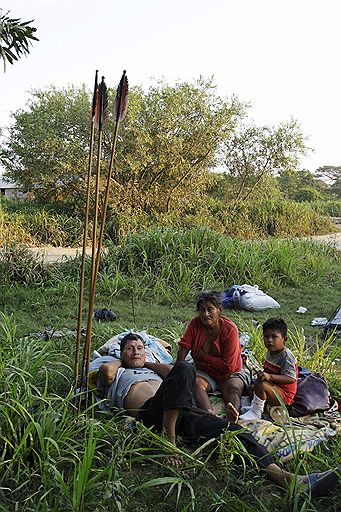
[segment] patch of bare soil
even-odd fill
[[[341,250],[341,232],[336,232],[336,233],[324,235],[321,235],[309,237],[310,238],[319,242],[326,243],[327,243],[335,247],[336,249]]]
[[[82,254],[82,247],[72,248],[66,247],[41,246],[43,247],[32,247],[28,250],[34,255],[42,257],[45,263],[55,263],[65,261],[66,259],[73,258]],[[86,252],[87,255],[91,255],[91,247],[87,247]]]

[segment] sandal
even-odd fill
[[[306,492],[310,494],[312,497],[316,498],[329,495],[339,482],[339,478],[340,468],[336,468],[322,473],[313,473],[308,476],[308,483],[306,487]]]

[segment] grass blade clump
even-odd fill
[[[209,230],[198,228],[183,232],[170,229],[153,229],[128,236],[120,246],[109,246],[102,263],[101,278],[108,280],[113,279],[116,284],[115,288],[118,293],[118,274],[127,277],[123,288],[119,291],[123,294],[129,292],[132,286],[127,280],[131,279],[138,295],[151,292],[162,300],[173,296],[176,300],[189,301],[197,291],[208,288],[225,289],[232,284],[252,284],[261,283],[265,289],[281,285],[303,286],[313,281],[317,284],[326,279],[331,279],[340,275],[340,254],[331,247],[315,243],[309,240],[290,240],[242,241],[225,237]]]

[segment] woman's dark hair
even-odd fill
[[[283,319],[281,318],[270,318],[263,323],[262,327],[263,333],[267,330],[270,329],[279,331],[283,336],[287,336],[287,325]]]
[[[210,303],[214,305],[214,306],[218,308],[223,307],[222,301],[222,297],[220,293],[221,292],[213,291],[204,291],[198,296],[196,304],[197,310],[199,310],[200,306],[204,303]]]
[[[122,352],[124,349],[127,342],[132,340],[135,341],[142,341],[143,345],[144,344],[144,340],[143,339],[139,334],[133,333],[129,333],[123,337],[120,343],[120,351]]]

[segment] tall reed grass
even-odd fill
[[[265,238],[270,236],[283,237],[294,237],[308,235],[328,233],[334,229],[330,220],[325,212],[321,213],[313,209],[310,203],[300,203],[289,200],[266,200],[262,199],[257,201],[247,201],[243,203],[228,204],[220,208],[216,208],[215,216],[220,222],[222,227],[219,231],[227,235],[234,236],[241,238]]]
[[[200,291],[206,289],[215,289],[224,290],[235,284],[256,284],[265,290],[279,286],[288,286],[321,285],[325,282],[340,282],[341,254],[331,246],[318,244],[310,240],[284,239],[245,241],[229,238],[207,229],[197,228],[186,231],[156,228],[129,235],[120,245],[108,244],[100,265],[99,280],[104,289],[108,290],[112,295],[124,297],[129,296],[137,299],[156,298],[160,303],[189,302]],[[0,254],[0,269],[3,283],[31,285],[63,287],[76,293],[79,281],[80,259],[71,260],[59,265],[45,266],[40,258],[32,255],[24,247],[6,247]],[[89,276],[90,264],[88,259],[86,265],[86,276]]]
[[[341,199],[336,199],[334,200],[324,200],[314,201],[310,203],[311,207],[318,213],[322,215],[328,215],[334,217],[341,217]]]
[[[152,229],[128,236],[120,246],[108,246],[108,250],[102,262],[101,279],[109,281],[114,288],[122,292],[134,289],[140,298],[144,294],[152,294],[162,300],[169,300],[170,296],[179,300],[189,300],[200,290],[210,288],[225,289],[234,284],[257,284],[267,289],[278,285],[288,285],[299,286],[313,282],[318,283],[325,279],[332,279],[340,275],[340,254],[334,249],[325,245],[319,245],[309,240],[290,240],[242,241],[225,237],[209,230],[200,228],[184,231],[167,229]]]

